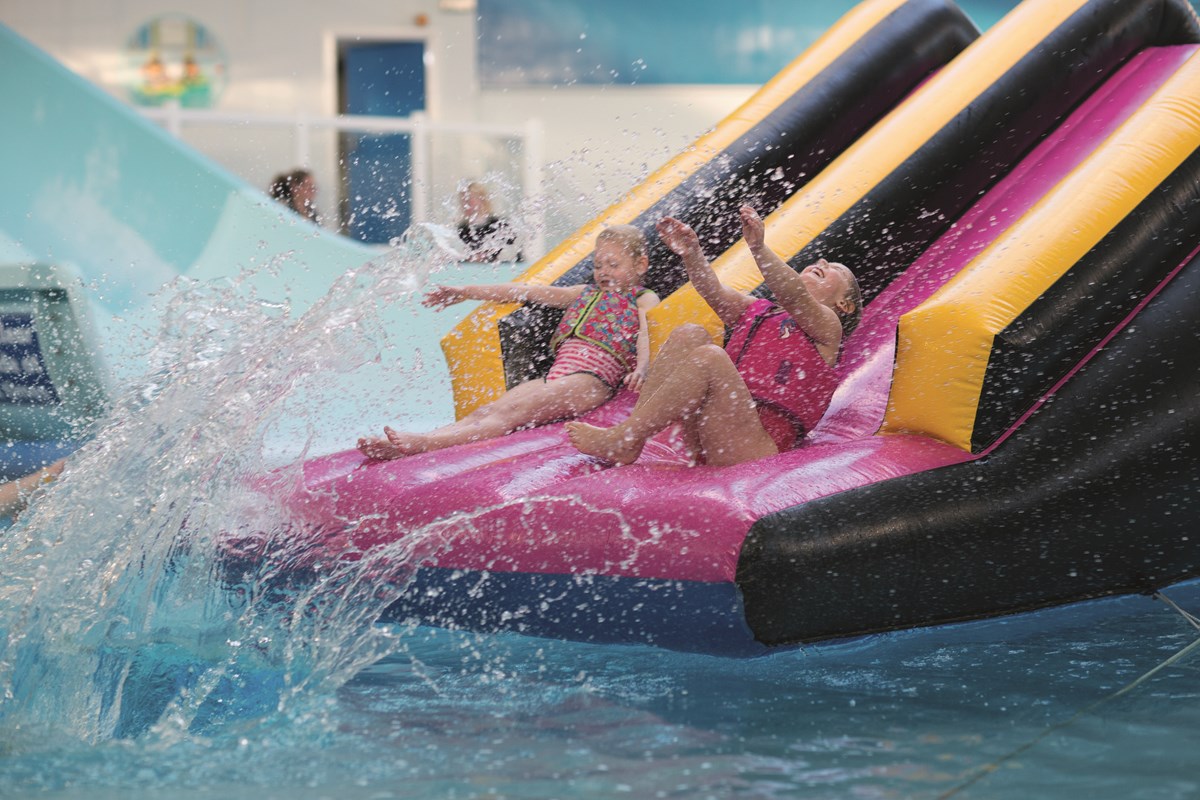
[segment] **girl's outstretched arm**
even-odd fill
[[[586,285],[562,286],[552,286],[518,283],[504,283],[491,285],[435,286],[427,292],[422,301],[422,305],[439,310],[466,300],[521,303],[534,303],[556,307],[565,307],[581,295]]]
[[[752,298],[722,284],[703,253],[697,234],[690,226],[672,217],[665,217],[658,222],[656,226],[661,239],[671,250],[681,257],[690,280],[700,295],[726,326],[734,326],[747,307],[753,302]]]
[[[836,312],[813,297],[800,275],[765,244],[765,226],[763,220],[752,207],[743,205],[739,211],[745,240],[768,286],[774,295],[776,303],[785,310],[817,345],[836,349],[842,338],[842,324]]]
[[[634,369],[626,376],[624,381],[626,386],[633,391],[640,392],[650,364],[650,340],[646,312],[659,303],[659,298],[653,291],[647,291],[637,299],[637,309],[639,325],[636,344],[637,360]]]
[[[52,481],[63,471],[65,460],[61,459],[52,464],[32,473],[15,480],[0,484],[0,516],[15,518],[27,505],[31,496],[39,487]]]

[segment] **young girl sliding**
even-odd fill
[[[640,391],[649,361],[649,342],[644,313],[659,301],[657,295],[639,285],[648,267],[645,239],[637,228],[625,224],[605,228],[597,236],[594,254],[594,283],[563,287],[526,284],[508,284],[433,288],[424,298],[423,305],[439,309],[467,300],[502,302],[532,302],[566,309],[551,344],[556,356],[547,378],[524,382],[458,421],[426,433],[401,432],[385,426],[384,437],[360,438],[357,448],[370,459],[391,459],[496,437],[515,431],[585,414],[607,401],[622,385]]]
[[[665,217],[657,226],[661,238],[682,260],[695,289],[732,332],[726,349],[719,348],[700,325],[684,325],[673,332],[655,359],[633,411],[625,421],[607,429],[576,422],[567,423],[569,439],[581,452],[625,465],[636,460],[649,437],[678,421],[695,463],[728,465],[768,456],[794,447],[826,410],[837,383],[833,368],[844,336],[854,329],[861,315],[861,297],[855,277],[846,266],[821,259],[797,273],[766,246],[764,222],[752,208],[744,205],[740,211],[743,235],[776,303],[760,300],[722,285],[705,257],[694,229],[677,220]]]

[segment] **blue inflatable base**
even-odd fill
[[[755,640],[745,621],[740,592],[734,584],[588,575],[513,573],[478,573],[440,568],[417,569],[403,596],[382,615],[381,622],[432,624],[440,627],[486,632],[511,631],[534,636],[607,644],[650,644],[674,650],[729,656],[752,656],[770,652],[766,646]]]

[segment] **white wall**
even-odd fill
[[[208,0],[204,3],[151,0],[0,0],[0,20],[89,79],[103,84],[121,63],[126,41],[141,24],[162,13],[182,12],[198,20],[220,41],[228,58],[230,81],[217,107],[227,111],[332,114],[335,110],[335,63],[330,44],[337,36],[425,37],[429,56],[429,115],[435,120],[488,122],[519,125],[531,118],[541,119],[545,130],[544,157],[552,164],[545,181],[548,242],[555,242],[619,198],[649,172],[680,151],[736,107],[758,87],[649,86],[645,87],[553,87],[481,91],[476,75],[476,12],[443,10],[436,0],[251,0]],[[189,133],[188,140],[229,169],[262,187],[276,171],[292,166],[291,134],[257,131],[214,129]],[[464,172],[482,174],[489,170],[488,148],[465,148]],[[330,162],[333,139],[316,137],[313,147]],[[323,212],[331,215],[332,193],[322,193]],[[332,168],[327,166],[317,181],[332,182]],[[450,190],[444,185],[434,187],[441,198]]]

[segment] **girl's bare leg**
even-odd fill
[[[504,401],[529,387],[546,387],[542,381],[532,381],[517,387],[496,401],[481,407],[463,419],[425,434],[411,434],[389,429],[386,437],[359,440],[359,450],[369,457],[379,459],[395,458],[486,438],[494,438],[516,429],[500,430],[506,426],[499,421],[486,422],[484,418],[498,411],[504,412]],[[656,369],[655,364],[674,365],[696,347],[713,344],[712,336],[701,325],[685,324],[675,329],[661,348],[652,365],[639,395],[638,404],[654,393],[661,381],[664,368]],[[598,403],[594,406],[559,415],[555,419],[580,415],[597,407]],[[532,422],[527,425],[543,424],[552,420],[548,419],[541,422]],[[472,431],[464,440],[464,431]],[[515,427],[526,427],[525,423]]]
[[[637,399],[635,407],[642,405],[658,392],[664,378],[668,374],[696,348],[714,344],[713,338],[703,326],[688,323],[675,328],[655,356]],[[697,463],[702,457],[701,449],[698,436],[694,426],[685,422],[681,426],[682,445],[692,463]]]
[[[684,359],[662,364],[656,391],[646,393],[626,420],[610,428],[601,428],[577,422],[567,423],[570,440],[582,452],[626,465],[636,460],[648,438],[676,420],[682,420],[688,433],[698,444],[705,463],[712,465],[729,465],[776,454],[777,448],[762,426],[748,389],[726,352],[712,343],[693,348]]]
[[[652,361],[638,398],[637,405],[641,405],[651,396],[658,391],[666,374],[698,347],[712,345],[714,341],[705,328],[696,324],[684,324],[673,330]]]
[[[360,439],[358,449],[370,458],[389,459],[502,436],[513,431],[583,414],[595,409],[609,398],[611,390],[591,374],[579,373],[548,382],[532,381],[520,385],[460,420],[427,433],[409,433],[385,428],[386,439]]]

